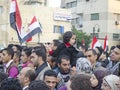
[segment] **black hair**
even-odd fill
[[[10,44],[9,43],[8,48],[10,48],[13,49],[11,48],[15,45],[14,44]]]
[[[120,45],[116,45],[117,48],[120,49]]]
[[[97,53],[97,59],[98,61],[101,55],[104,50],[103,51],[102,47],[94,47],[98,49],[99,53]]]
[[[32,81],[29,86],[28,89],[29,90],[50,90],[49,86],[47,86],[45,82],[41,80],[34,80],[36,81]]]
[[[93,49],[88,49],[87,52],[90,51],[92,51],[93,55],[97,55],[97,52]]]
[[[21,51],[24,51],[28,58],[31,54],[32,50],[31,48],[26,48]]]
[[[45,76],[52,76],[57,78],[57,73],[55,71],[51,70],[47,70],[46,72],[45,70],[44,77],[45,80]]]
[[[20,83],[18,79],[14,78],[8,78],[4,80],[3,80],[1,84],[1,90],[22,90],[21,84]]]
[[[111,46],[110,51],[116,48],[115,47],[115,46]]]
[[[108,52],[105,52],[104,50],[103,54],[106,55],[106,58],[110,57],[109,56]]]
[[[3,51],[7,51],[8,55],[11,55],[11,59],[13,59],[14,53],[13,49],[9,48],[5,48],[4,50],[3,48]]]
[[[83,45],[79,46],[86,51],[88,50],[87,46]]]
[[[14,55],[16,55],[19,59],[21,57],[21,53],[18,51],[14,51]]]
[[[98,49],[100,56],[104,50],[103,51],[102,47],[94,47]]]
[[[62,43],[58,40],[54,39],[53,42],[54,42],[54,46],[58,46]]]
[[[71,90],[92,90],[91,84],[89,79],[90,79],[87,75],[83,74],[78,74],[74,76],[71,78],[71,86],[70,84]],[[77,84],[78,83],[80,84]]]
[[[68,31],[64,33],[63,37],[63,41],[64,43],[68,43],[73,35],[74,35],[76,34],[71,31]]]
[[[17,49],[18,50],[21,52],[22,51],[22,47],[21,46],[16,44],[17,45],[12,45],[15,46]]]
[[[39,50],[43,49],[45,53],[47,52],[46,47],[41,43],[39,43],[39,46],[37,46],[33,47],[33,52],[35,50]]]
[[[33,54],[34,52],[37,56],[42,57],[42,59],[45,63],[46,61],[46,54],[43,48],[39,48],[37,51],[37,49],[32,52]]]
[[[66,55],[62,55],[58,58],[58,62],[57,63],[61,64],[63,58],[64,59],[68,61],[70,61],[70,57]]]
[[[5,79],[9,76],[5,73],[3,72],[2,72],[0,72],[0,83]]]

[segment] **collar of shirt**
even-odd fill
[[[9,66],[13,61],[14,60],[10,60],[5,66],[6,66],[7,69]]]
[[[24,90],[29,87],[27,86],[26,86],[22,88],[24,89],[22,90]]]

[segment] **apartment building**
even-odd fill
[[[96,35],[101,43],[102,44],[103,44],[103,40],[106,35],[108,36],[108,42],[110,46],[118,44],[120,44],[120,0],[62,0],[62,2],[61,7],[64,8],[70,9],[72,13],[72,25],[73,25],[79,30],[85,32],[90,35],[92,36]]]
[[[69,30],[71,30],[71,21],[70,23],[71,15],[71,11],[67,9],[55,8],[51,8],[46,5],[48,5],[47,0],[17,0],[18,2],[19,7],[22,19],[23,26],[26,31],[28,30],[28,25],[31,21],[34,15],[35,16],[36,16],[38,21],[39,21],[42,27],[42,34],[36,34],[36,35],[32,37],[32,41],[27,44],[32,45],[42,42],[43,43],[44,43],[52,41],[53,39],[57,39],[65,32]],[[10,43],[15,43],[19,44],[19,42],[16,31],[14,30],[10,27],[9,18],[10,4],[10,0],[1,0],[0,3],[0,31],[1,29],[0,36],[0,47],[6,46]]]

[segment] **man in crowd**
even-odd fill
[[[57,73],[52,70],[47,70],[44,74],[44,82],[49,86],[51,90],[56,90],[55,87],[57,83]]]
[[[17,77],[17,76],[19,72],[17,67],[14,63],[13,61],[13,57],[14,53],[12,49],[8,48],[4,48],[6,49],[3,49],[2,53],[3,55],[2,56],[3,62],[5,65],[5,73],[7,73],[9,77],[15,77],[13,78]]]
[[[18,79],[14,78],[8,78],[4,80],[3,80],[1,84],[0,90],[22,90],[21,84],[20,83]]]
[[[20,72],[18,76],[18,80],[19,79],[22,86],[23,90],[28,90],[28,87],[30,83],[31,82],[35,80],[35,72],[32,68],[28,67],[24,67],[26,68],[23,68]]]
[[[111,73],[116,75],[119,76],[120,69],[119,64],[120,66],[120,45],[117,45],[113,51],[112,52],[110,56],[111,64],[108,65],[110,65],[109,68]]]
[[[97,62],[97,54],[95,50],[94,49],[90,49],[86,51],[86,56],[87,58],[91,63],[93,71],[102,65],[101,64],[100,62]]]
[[[86,55],[87,59],[91,62],[92,67],[92,71],[101,70],[105,71],[109,73],[109,70],[108,70],[102,66],[101,62],[98,62],[98,56],[95,50],[94,49],[90,49],[86,51]]]
[[[36,77],[36,80],[43,80],[43,75],[45,71],[50,69],[47,64],[46,61],[46,53],[43,48],[39,48],[39,49],[34,50],[31,55],[31,61],[33,62],[34,66],[36,69],[35,73]]]
[[[71,66],[70,63],[70,58],[66,55],[61,55],[59,59],[58,60],[58,78],[62,79],[64,82],[64,83],[68,82],[68,81],[70,78],[70,70]]]
[[[50,89],[46,84],[44,81],[40,80],[36,80],[32,82],[31,82],[29,86],[28,90],[50,90]]]

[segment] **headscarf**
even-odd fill
[[[116,84],[116,83],[119,79],[119,77],[115,75],[109,75],[105,77],[104,76],[104,80],[108,83],[111,88],[111,90],[119,90]]]
[[[91,64],[89,60],[85,58],[78,58],[77,62],[76,63],[76,67],[77,73],[81,73],[82,72],[87,73],[91,73],[92,72],[92,68]]]
[[[93,72],[93,73],[97,79],[98,81],[98,85],[95,87],[92,88],[95,90],[101,90],[101,85],[103,81],[103,78],[107,75],[109,74],[105,71],[103,70],[97,70]]]

